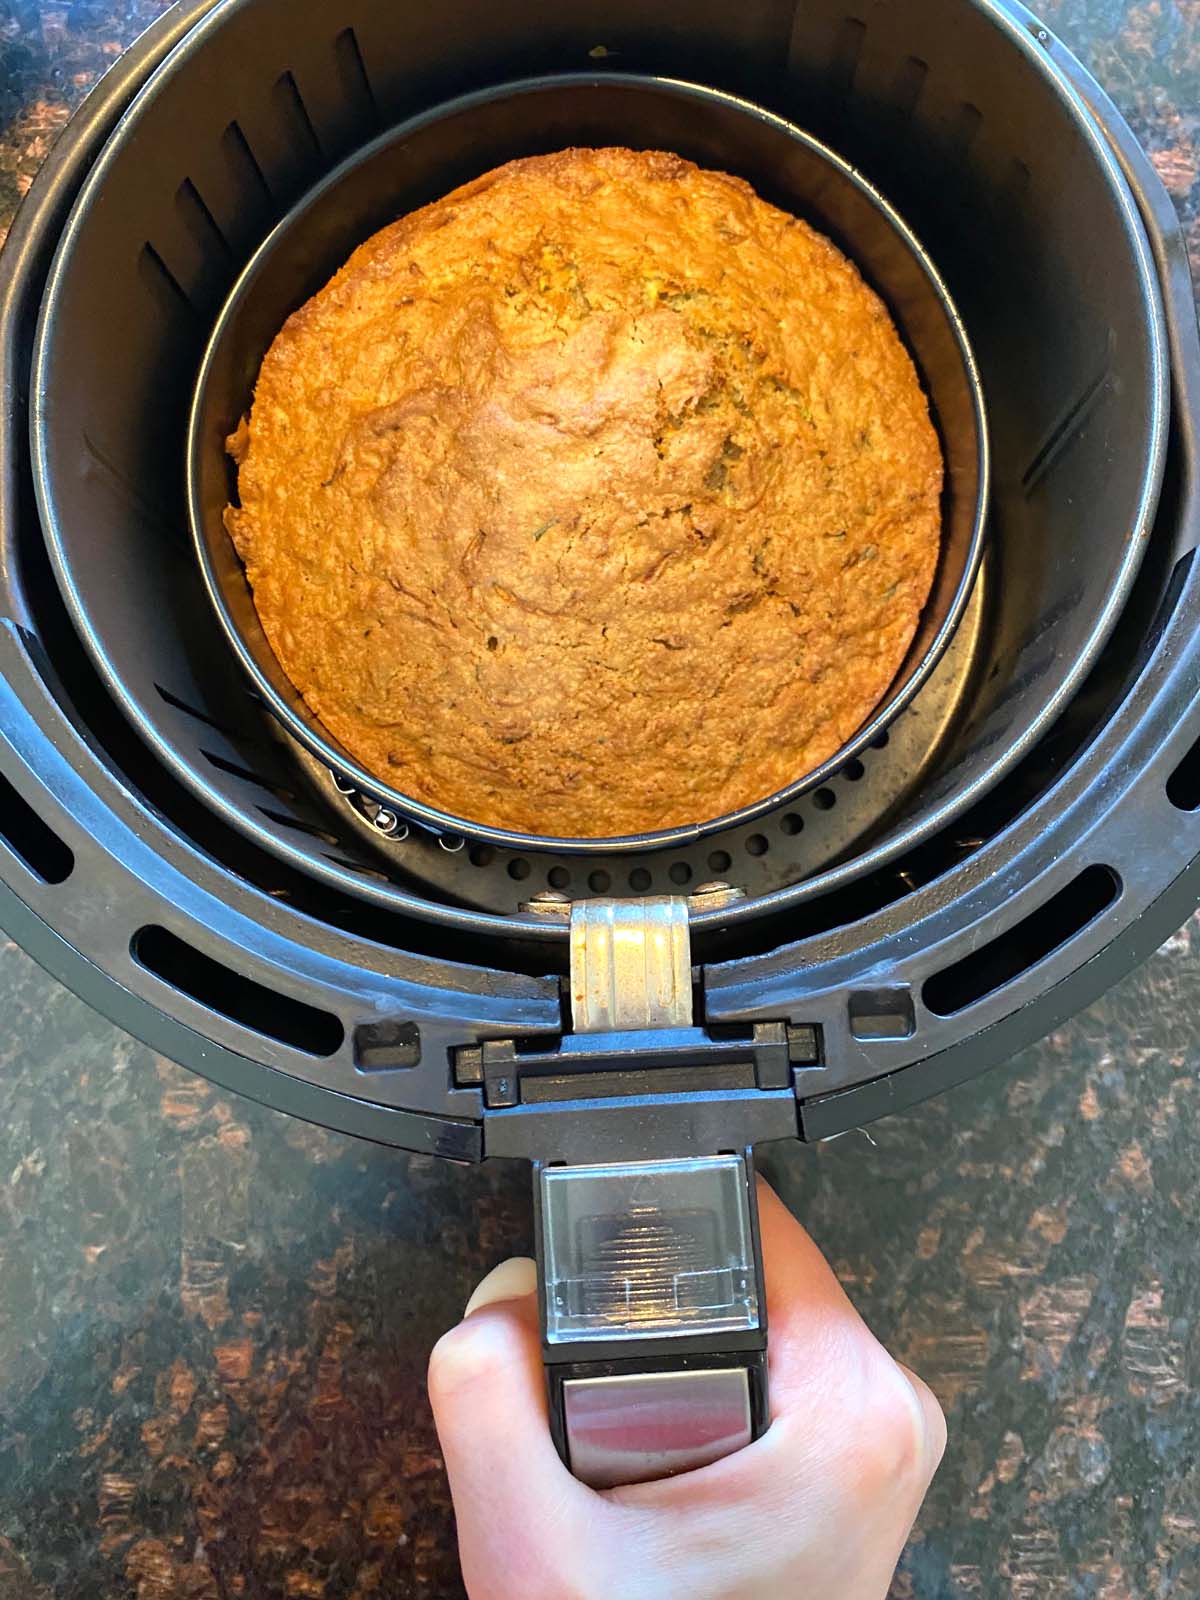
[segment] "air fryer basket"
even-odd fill
[[[537,889],[662,891],[719,876],[756,895],[814,898],[848,870],[864,875],[929,835],[994,785],[1049,726],[1098,656],[1140,562],[1162,468],[1167,401],[1159,296],[1136,211],[1096,133],[1066,96],[1045,91],[1033,42],[955,0],[912,11],[884,4],[863,32],[827,4],[798,11],[786,56],[768,61],[776,36],[722,37],[734,20],[688,21],[685,37],[634,27],[572,7],[547,28],[512,17],[485,40],[476,9],[466,7],[453,54],[438,26],[384,27],[374,6],[289,8],[282,27],[262,0],[228,0],[207,16],[144,94],[90,176],[59,249],[42,313],[32,416],[37,488],[56,570],[75,623],[124,714],[200,800],[307,875],[352,898],[440,920],[462,908],[494,929]],[[988,396],[994,463],[989,565],[963,647],[877,749],[804,799],[710,839],[612,861],[411,836],[397,840],[279,739],[246,689],[203,596],[187,543],[180,468],[185,406],[209,328],[254,247],[314,179],[396,120],[465,88],[492,86],[512,65],[585,68],[597,43],[623,71],[681,73],[736,91],[752,76],[756,98],[844,148],[914,228],[962,309]],[[937,32],[938,15],[954,12],[950,39]],[[413,177],[444,189],[446,173]]]
[[[222,309],[201,367],[188,437],[189,514],[205,582],[227,636],[263,699],[302,746],[398,817],[509,849],[571,854],[657,850],[747,823],[816,789],[875,740],[928,680],[968,602],[981,554],[988,474],[983,399],[964,331],[932,267],[901,223],[855,173],[797,129],[738,98],[668,80],[586,75],[554,75],[472,94],[389,131],[332,172],[269,233]],[[691,825],[627,840],[559,840],[515,835],[431,810],[366,771],[329,735],[288,680],[264,633],[222,513],[236,487],[225,443],[248,409],[264,354],[286,319],[328,280],[354,249],[378,227],[508,160],[574,145],[665,148],[748,179],[761,194],[834,236],[887,301],[916,359],[943,441],[946,469],[941,557],[934,585],[910,648],[885,699],[841,751],[779,794],[746,807],[736,817],[691,819]],[[694,729],[696,749],[702,751],[706,728]]]
[[[170,12],[74,120],[15,226],[4,258],[1,345],[10,392],[30,400],[32,434],[13,407],[0,434],[0,919],[55,972],[159,1048],[268,1103],[371,1137],[469,1159],[488,1153],[570,1158],[623,1127],[644,1144],[825,1136],[978,1070],[1073,1010],[1180,921],[1196,900],[1200,580],[1193,574],[1195,326],[1180,235],[1161,185],[1097,87],[1015,0],[791,1],[480,6],[467,0],[397,16],[382,0],[222,0]],[[343,795],[252,696],[206,602],[185,532],[183,452],[187,402],[217,311],[263,237],[307,188],[386,128],[459,95],[535,72],[663,74],[746,96],[804,127],[859,166],[921,238],[963,316],[988,394],[994,475],[989,551],[969,609],[939,667],[883,740],[793,807],[693,845],[596,860],[391,833],[370,799]],[[784,1028],[785,1054],[753,1084],[712,1075],[669,1093],[635,1070],[602,1102],[551,1090],[504,1109],[487,1105],[469,1058],[484,1038],[553,1054],[563,1030],[564,927],[516,910],[537,888],[569,894],[679,890],[715,873],[747,889],[746,901],[692,917],[703,1024],[730,1038]]]

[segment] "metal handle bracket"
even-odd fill
[[[577,1034],[691,1026],[693,1015],[689,905],[683,897],[657,897],[632,900],[606,898],[574,902],[570,911],[570,993],[573,1024]]]

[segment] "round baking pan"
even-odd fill
[[[733,95],[656,77],[561,75],[499,86],[452,101],[379,137],[333,171],[282,218],[252,257],[223,306],[205,353],[192,405],[188,438],[188,500],[193,539],[207,589],[226,636],[264,703],[295,738],[342,783],[425,830],[516,848],[591,855],[661,849],[737,827],[818,789],[881,736],[933,673],[970,598],[983,547],[988,485],[988,453],[984,402],[975,362],[960,318],[934,266],[899,216],[863,177],[829,149],[784,119]],[[242,565],[223,524],[223,509],[236,494],[236,475],[224,442],[249,409],[257,373],[267,349],[288,316],[326,283],[359,243],[385,224],[509,159],[578,145],[666,149],[747,179],[762,197],[809,222],[839,245],[882,297],[915,360],[942,443],[946,469],[941,553],[933,587],[909,651],[885,698],[851,740],[822,765],[741,810],[658,832],[607,839],[532,836],[495,828],[439,810],[397,790],[360,765],[320,723],[283,671],[262,629]]]

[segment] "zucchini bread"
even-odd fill
[[[290,318],[264,358],[250,413],[228,444],[238,466],[238,502],[225,515],[277,659],[328,730],[366,767],[403,793],[469,821],[531,834],[610,837],[705,821],[771,795],[838,752],[886,693],[910,646],[939,558],[942,452],[915,369],[881,301],[831,241],[758,197],[745,182],[665,153],[575,149],[512,162],[389,226],[363,244],[327,286]]]

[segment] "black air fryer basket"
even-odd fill
[[[536,1165],[546,1349],[559,1416],[631,1361],[610,1289],[642,1307],[639,1371],[739,1372],[746,1434],[762,1426],[766,1404],[749,1149],[772,1138],[824,1139],[981,1071],[1059,1023],[1152,949],[1195,908],[1200,832],[1200,617],[1193,414],[1200,368],[1187,258],[1168,197],[1122,120],[1078,63],[1014,0],[758,0],[736,7],[703,0],[395,7],[368,0],[224,0],[175,7],[123,58],[72,120],[15,222],[0,272],[6,400],[0,494],[0,917],[13,936],[81,995],[161,1051],[264,1103],[367,1138],[465,1161],[520,1155]],[[740,97],[802,128],[860,170],[919,238],[963,318],[987,400],[993,477],[985,556],[953,639],[904,711],[816,787],[714,831],[612,852],[499,841],[416,825],[290,736],[254,689],[210,606],[187,530],[185,434],[201,358],[222,307],[263,239],[336,166],[408,120],[519,79],[584,73],[618,103],[621,77],[673,79]],[[656,1272],[639,1278],[631,1217],[663,1217]],[[430,197],[470,174],[424,166],[404,192]],[[589,1450],[580,1420],[571,1461],[597,1482],[616,1469]],[[632,980],[614,955],[632,939],[642,953]]]

